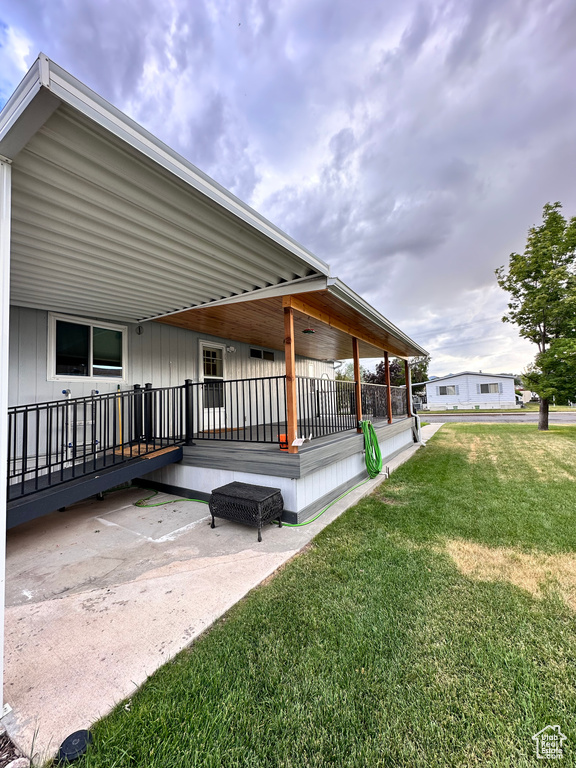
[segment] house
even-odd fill
[[[488,409],[509,409],[519,407],[515,393],[514,376],[506,374],[488,374],[480,372],[467,371],[432,379],[414,386],[416,393],[420,388],[425,386],[426,396],[426,403],[421,407],[426,410]]]
[[[330,267],[41,53],[0,114],[0,321],[0,524],[11,527],[130,480],[196,498],[208,498],[214,488],[233,480],[281,488],[287,521],[303,521],[364,476],[363,442],[358,426],[362,417],[373,420],[385,461],[414,441],[409,389],[360,384],[359,359],[423,355],[426,351],[330,273]],[[334,360],[353,356],[356,364],[356,382],[335,381]]]

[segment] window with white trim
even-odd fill
[[[437,394],[441,396],[445,396],[456,395],[459,393],[459,385],[446,385],[442,386],[437,386]]]
[[[482,383],[478,385],[478,394],[484,394],[499,393],[502,391],[501,388],[502,385],[498,383]]]
[[[273,352],[268,350],[256,348],[250,348],[250,357],[253,358],[274,361],[275,357]]]
[[[48,370],[50,378],[63,379],[71,379],[80,378],[87,379],[120,381],[126,378],[126,360],[127,330],[125,326],[119,326],[72,317],[49,314]]]

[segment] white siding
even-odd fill
[[[512,408],[516,407],[514,383],[514,378],[487,374],[462,374],[447,379],[443,379],[426,384],[427,400],[427,409],[434,410],[461,408],[473,408],[477,406],[482,409]],[[500,392],[495,393],[479,393],[479,384],[498,383]],[[438,394],[440,386],[457,386],[457,394],[451,395],[442,395]]]
[[[128,345],[127,382],[122,384],[122,389],[130,388],[135,384],[151,383],[156,387],[181,385],[187,378],[200,381],[198,362],[199,339],[223,343],[236,349],[235,353],[225,353],[224,374],[226,379],[257,378],[285,374],[284,353],[274,350],[274,362],[250,357],[250,345],[154,322],[144,323],[142,336],[136,333],[136,325],[128,325]],[[46,311],[12,306],[10,320],[9,406],[62,398],[62,389],[70,388],[72,397],[88,396],[94,388],[102,393],[116,391],[117,384],[113,382],[99,382],[80,378],[52,381],[47,380],[47,357],[48,315]],[[316,378],[326,374],[333,379],[334,371],[332,363],[297,357],[297,374],[309,377],[311,365]]]

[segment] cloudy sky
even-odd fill
[[[510,251],[523,250],[528,228],[540,222],[543,203],[560,200],[567,216],[576,215],[576,2],[570,0],[228,0],[0,0],[0,101],[2,105],[41,50],[332,265],[332,271],[432,353],[431,374],[439,375],[466,369],[518,373],[533,357],[534,349],[501,320],[507,297],[496,285],[493,269],[507,262]]]

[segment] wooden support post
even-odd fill
[[[385,372],[385,381],[387,389],[386,398],[387,396],[387,403],[388,423],[391,424],[393,419],[392,412],[391,380],[390,375],[389,356],[387,351],[384,352]]]
[[[411,379],[411,372],[408,360],[405,360],[405,374],[406,388],[407,410],[407,416],[410,417],[413,415],[412,410]]]
[[[298,453],[298,447],[291,445],[297,436],[297,399],[295,357],[294,326],[294,316],[292,307],[284,306],[284,335],[286,378],[287,435],[288,449],[288,453]]]
[[[362,430],[359,424],[362,420],[361,381],[359,347],[359,343],[358,338],[354,337],[352,338],[353,346],[354,370],[356,400],[357,432],[361,434]]]

